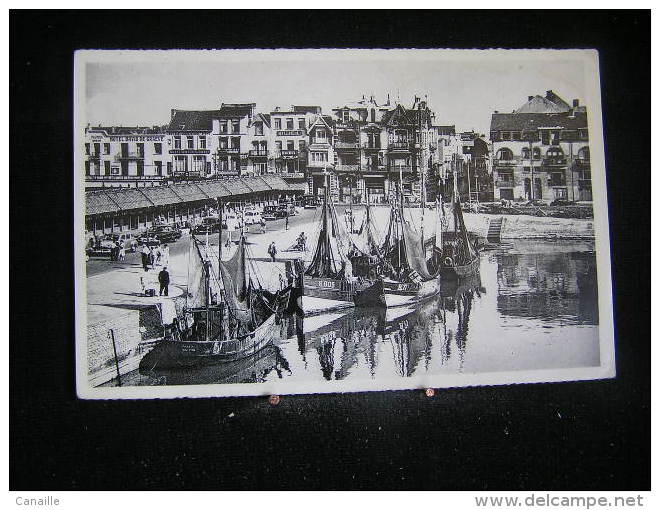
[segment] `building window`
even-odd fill
[[[199,148],[202,149],[206,149],[206,136],[200,136],[199,139]]]
[[[162,154],[162,144],[160,143],[154,143],[154,154]]]
[[[276,146],[276,149],[278,153],[280,153],[282,149],[282,141],[279,141],[279,140],[275,142]]]
[[[513,159],[513,154],[511,150],[507,148],[502,148],[498,150],[496,155],[496,159],[505,161],[509,161]]]
[[[305,151],[306,144],[304,140],[299,140],[299,151],[301,152]]]
[[[193,156],[193,168],[192,168],[195,173],[201,174],[205,173],[206,165],[206,159],[204,156],[200,156],[196,155],[197,156]]]
[[[590,152],[589,147],[586,146],[579,149],[578,154],[578,158],[583,161],[589,161],[590,159]]]
[[[154,161],[156,175],[161,176],[162,176],[162,161]]]
[[[144,143],[138,143],[136,144],[137,148],[137,152],[139,157],[144,158]]]
[[[187,172],[187,157],[185,156],[175,156],[175,162],[174,160],[175,165],[174,169],[175,173],[183,173]]]
[[[294,119],[292,118],[288,118],[286,121],[286,129],[289,130],[293,130],[294,128]]]
[[[328,160],[328,153],[326,152],[312,152],[311,154],[313,163],[314,162],[327,162]]]
[[[260,136],[262,136],[264,132],[263,127],[263,123],[260,122],[255,124],[255,135]]]
[[[556,199],[560,199],[561,198],[566,199],[568,196],[567,192],[567,188],[554,188],[554,194]]]
[[[220,149],[224,149],[228,148],[228,138],[226,137],[220,137],[219,140],[219,147]]]
[[[541,133],[541,143],[544,145],[550,145],[550,131],[546,130],[542,130]]]
[[[326,140],[326,133],[324,129],[317,129],[316,132],[315,137],[317,142],[324,143]]]
[[[535,160],[539,160],[541,156],[541,152],[539,148],[537,146],[535,149],[534,147],[532,152],[533,156],[534,161]]]
[[[232,123],[232,133],[239,133],[240,131],[240,122],[237,120],[233,120]]]
[[[306,123],[304,118],[300,118],[298,121],[298,124],[299,130],[305,130],[306,128]]]
[[[85,161],[85,174],[86,176],[90,175],[90,161]]]
[[[523,147],[521,153],[523,159],[530,159],[530,151],[528,147]]]
[[[240,149],[240,137],[232,137],[231,140],[231,148],[236,149]]]
[[[108,160],[104,161],[104,174],[106,175],[110,175],[110,161],[106,161]]]
[[[509,140],[511,139],[510,132],[502,132],[501,137],[502,135],[502,140]]]
[[[350,114],[349,110],[343,110],[342,113],[342,121],[345,125],[346,124],[349,122],[350,118]]]
[[[181,136],[178,135],[174,137],[174,149],[181,149]]]
[[[110,153],[110,145],[109,143],[105,143],[103,144],[104,148],[104,153],[105,155],[109,155]]]
[[[287,142],[287,150],[295,150],[294,143],[294,141],[290,141],[292,140],[288,141]]]
[[[220,133],[226,134],[227,132],[227,121],[220,121],[219,127],[220,129]]]
[[[86,155],[90,155],[90,143],[86,143],[85,146],[85,153]]]
[[[193,149],[194,147],[194,137],[192,136],[188,136],[186,137],[187,141],[187,149]]]
[[[281,130],[281,119],[278,118],[274,120],[274,125],[276,130]]]

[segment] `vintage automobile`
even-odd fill
[[[209,234],[219,232],[221,228],[221,224],[219,218],[215,217],[207,217],[202,219],[201,223],[200,223],[193,228],[192,233],[196,235]]]
[[[158,225],[160,226],[153,227],[146,232],[153,237],[157,237],[161,242],[170,243],[176,241],[182,237],[181,231],[177,228],[171,226],[165,225]]]
[[[263,211],[262,216],[264,220],[269,221],[275,220],[279,217],[282,217],[275,214],[278,210],[277,206],[273,206],[269,205],[265,206]]]
[[[261,213],[255,210],[248,210],[243,213],[245,225],[250,225],[259,224],[262,219]]]

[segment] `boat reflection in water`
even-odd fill
[[[396,374],[402,377],[411,376],[417,370],[428,371],[431,367],[434,345],[439,349],[444,360],[449,360],[453,343],[460,353],[465,349],[472,302],[475,297],[479,298],[484,291],[478,273],[470,278],[446,286],[440,296],[429,299],[414,307],[390,309],[376,308],[357,309],[312,331],[304,334],[299,340],[299,349],[304,359],[313,351],[317,356],[323,378],[327,380],[339,380],[347,378],[362,363],[366,363],[371,378],[375,378],[379,368],[379,359],[391,352],[387,365],[392,365]],[[447,326],[447,312],[457,318],[456,326]]]

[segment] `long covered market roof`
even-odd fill
[[[227,179],[216,179],[191,183],[184,183],[138,188],[108,188],[86,192],[86,216],[117,213],[134,210],[141,210],[157,206],[163,206],[201,201],[208,201],[225,198],[249,195],[255,193],[272,191],[300,193],[301,189],[294,184],[287,183],[282,177],[272,175]]]

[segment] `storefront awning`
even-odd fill
[[[154,205],[159,206],[175,204],[181,203],[182,201],[173,191],[169,186],[155,186],[153,187],[146,187],[141,189],[142,192]]]
[[[183,202],[192,202],[197,201],[208,200],[209,196],[205,194],[199,186],[195,184],[191,183],[183,183],[172,186],[172,189],[176,195],[180,197]]]

